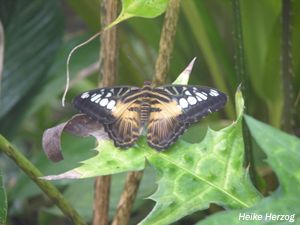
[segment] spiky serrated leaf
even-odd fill
[[[272,167],[278,178],[280,186],[276,191],[253,207],[242,210],[236,210],[229,212],[222,212],[208,218],[201,222],[197,223],[197,225],[212,224],[219,224],[219,221],[223,221],[223,224],[239,224],[248,222],[248,224],[262,224],[262,222],[270,224],[300,224],[300,203],[299,199],[300,191],[300,170],[299,166],[300,152],[300,142],[299,138],[287,134],[261,122],[260,122],[249,116],[244,116],[251,133],[255,139],[267,156],[267,163]],[[246,220],[245,215],[253,216],[254,214],[257,215],[256,219]],[[261,215],[261,219],[257,219],[259,215]]]
[[[119,149],[114,147],[113,142],[100,140],[97,149],[100,153],[95,157],[85,161],[84,165],[78,168],[60,175],[43,177],[45,179],[80,178],[119,173],[119,172],[142,170],[145,166],[145,160],[148,160],[151,165],[154,169],[157,175],[157,181],[159,188],[150,198],[157,202],[156,206],[146,219],[140,224],[169,224],[187,215],[199,210],[207,209],[211,201],[227,209],[237,209],[250,207],[258,203],[262,197],[252,184],[248,174],[248,170],[244,171],[242,166],[244,157],[243,144],[241,125],[243,110],[240,110],[238,120],[226,128],[218,132],[208,129],[206,136],[202,142],[198,144],[190,144],[180,140],[173,144],[168,151],[158,152],[147,146],[145,137],[140,138],[134,147],[124,150]],[[239,103],[243,102],[241,93],[239,91],[237,97]]]

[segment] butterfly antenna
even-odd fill
[[[198,74],[199,77],[206,86],[208,86],[208,85],[204,78],[200,73],[195,73]],[[196,69],[197,69],[197,68],[196,67]]]
[[[171,60],[172,57],[171,57],[168,59],[160,66],[152,73],[150,77],[152,77],[157,71],[158,70],[164,65]]]
[[[142,74],[144,77],[146,81],[147,79],[145,75],[137,65],[131,58],[129,55],[128,57],[132,62],[138,69]]]

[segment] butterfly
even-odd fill
[[[228,97],[225,93],[210,87],[191,85],[163,85],[152,88],[150,81],[145,81],[142,88],[134,86],[121,86],[100,88],[84,92],[73,99],[73,105],[77,110],[91,118],[91,119],[104,125],[105,130],[113,141],[115,146],[119,148],[124,149],[131,147],[138,139],[145,125],[147,126],[147,142],[150,147],[158,151],[166,150],[188,129],[189,124],[200,120],[209,114],[216,111],[224,106],[228,102]],[[186,70],[191,70],[190,65]]]

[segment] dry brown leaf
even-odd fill
[[[89,137],[90,135],[94,136],[98,140],[110,140],[107,134],[104,130],[103,125],[92,120],[84,114],[78,114],[74,116],[67,122],[48,129],[44,133],[42,142],[44,150],[48,158],[53,162],[58,162],[64,159],[61,150],[61,136],[62,130],[66,132],[77,137]]]

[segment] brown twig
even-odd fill
[[[161,37],[159,47],[158,57],[156,62],[155,69],[159,68],[162,64],[172,56],[174,41],[177,28],[177,22],[179,17],[180,1],[181,0],[169,0],[168,3],[164,21]],[[170,60],[169,62],[155,73],[153,78],[152,85],[155,86],[163,84],[166,82],[167,75],[169,70]]]
[[[159,49],[158,58],[156,62],[156,69],[167,60],[170,58],[172,53],[177,26],[178,16],[179,18],[179,12],[180,0],[169,0],[165,16],[160,43]],[[126,225],[130,217],[130,213],[136,196],[137,192],[143,173],[143,171],[134,171],[128,173],[126,182],[119,203],[116,214],[112,223],[112,225]],[[153,86],[165,83],[166,77],[168,73],[169,67],[169,61],[166,66],[159,70],[154,74],[153,83],[152,81]]]
[[[109,29],[100,36],[100,44],[101,44],[99,61],[100,65],[100,72],[99,76],[98,87],[113,86],[117,84],[118,62],[119,47],[118,42],[118,29],[117,25]],[[110,190],[111,176],[110,175],[106,176],[95,177],[95,184],[94,207],[94,216],[93,225],[107,225],[108,223],[109,200]],[[101,5],[101,26],[105,27],[116,19],[118,15],[120,7],[120,1],[116,1],[102,0]]]
[[[127,224],[130,217],[131,210],[133,206],[136,196],[138,189],[143,173],[144,170],[140,171],[138,171],[128,172],[126,181],[120,200],[118,205],[116,214],[112,223],[112,225],[125,225]]]

